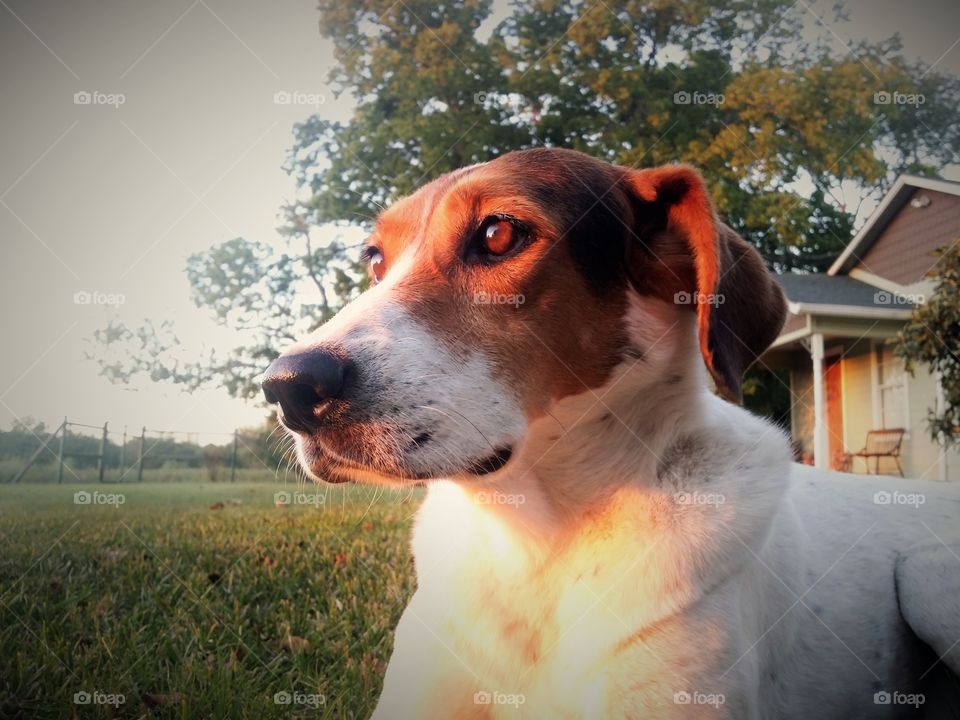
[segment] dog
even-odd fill
[[[569,150],[542,148],[516,152],[442,176],[382,212],[364,251],[372,287],[270,365],[262,387],[296,442],[300,463],[317,481],[424,485],[428,488],[412,533],[418,587],[396,628],[394,648],[374,716],[377,720],[531,718],[886,718],[919,716],[932,709],[931,681],[943,672],[960,673],[960,552],[953,545],[960,498],[948,485],[832,474],[793,464],[784,432],[738,406],[742,373],[777,336],[786,315],[783,295],[755,249],[718,220],[701,176],[683,164],[630,170]],[[874,493],[908,491],[926,499],[911,506],[875,503]]]

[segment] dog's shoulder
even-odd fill
[[[726,486],[732,498],[748,502],[759,499],[769,493],[770,512],[788,486],[791,469],[791,455],[789,438],[783,428],[742,408],[711,395],[700,398],[701,408],[678,434],[661,459],[659,473],[662,479],[671,472],[682,475],[682,481],[690,485]]]

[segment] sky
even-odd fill
[[[55,425],[63,418],[138,432],[140,427],[221,433],[262,422],[267,412],[264,402],[235,400],[217,388],[187,394],[171,386],[140,380],[128,386],[110,384],[86,355],[97,352],[90,336],[114,317],[135,325],[143,318],[172,320],[189,353],[232,348],[238,338],[192,304],[184,269],[188,255],[237,236],[277,244],[278,207],[295,194],[294,182],[282,169],[293,124],[315,112],[327,119],[348,120],[353,109],[349,98],[337,98],[325,81],[333,64],[332,46],[319,34],[315,0],[239,1],[0,0],[0,338],[0,428],[27,417]],[[842,53],[852,37],[880,38],[901,32],[907,56],[960,75],[960,3],[941,0],[850,0],[850,23],[821,26]],[[831,20],[833,0],[800,0],[792,7],[814,31],[819,19]],[[277,104],[276,93],[293,93],[302,103]],[[506,13],[506,3],[500,0],[486,32]]]

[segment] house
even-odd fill
[[[849,456],[865,446],[868,431],[886,428],[903,428],[899,461],[906,477],[960,481],[960,448],[947,449],[930,438],[926,421],[928,410],[944,400],[937,379],[918,366],[914,377],[905,372],[902,362],[894,356],[891,342],[915,307],[933,290],[934,282],[926,276],[936,263],[935,250],[960,239],[960,183],[902,175],[826,273],[778,275],[788,300],[789,314],[784,328],[760,362],[789,376],[791,434],[800,459],[820,467],[866,472],[865,459]],[[897,458],[871,459],[869,472],[898,473]]]

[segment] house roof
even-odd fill
[[[774,276],[786,294],[790,312],[797,315],[805,313],[859,317],[875,317],[908,318],[914,306],[910,298],[889,292],[847,276],[833,276],[822,274],[796,274],[789,273]]]
[[[841,276],[850,271],[867,252],[887,226],[905,204],[916,189],[925,189],[960,196],[960,183],[939,179],[908,175],[901,175],[883,198],[874,212],[826,273],[830,276]]]

